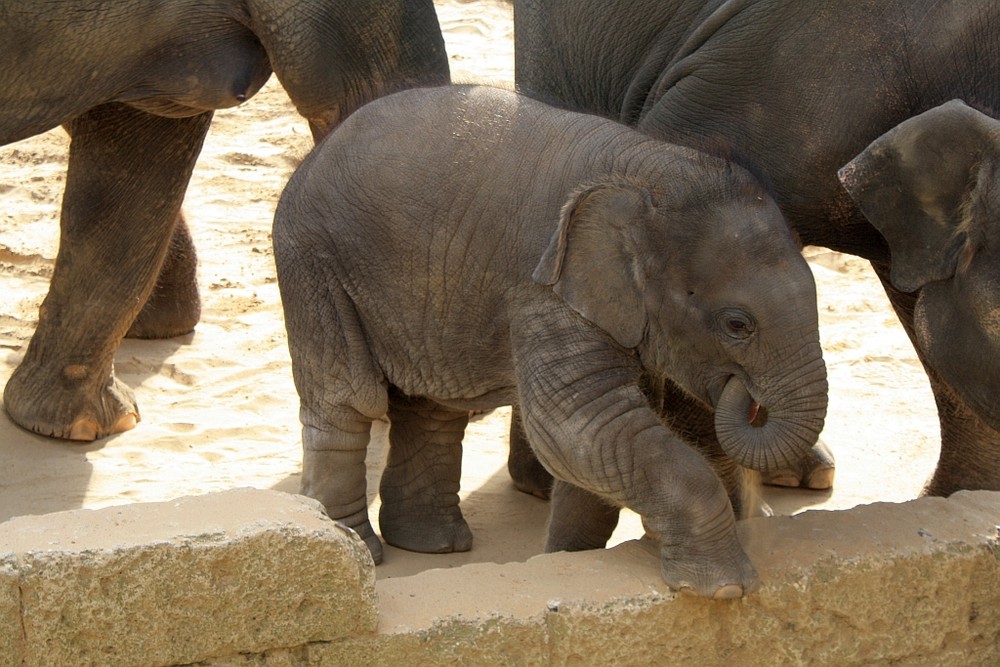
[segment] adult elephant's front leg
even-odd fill
[[[68,125],[72,139],[62,212],[60,246],[49,291],[40,309],[38,326],[24,357],[4,390],[5,409],[21,427],[49,436],[79,440],[90,440],[132,428],[140,417],[131,389],[114,379],[113,358],[119,343],[148,298],[164,260],[190,175],[211,119],[211,113],[180,119],[160,118],[118,103],[97,107]]]
[[[933,475],[924,490],[924,495],[947,496],[959,490],[987,490],[1000,491],[1000,434],[982,421],[945,385],[937,380],[933,372],[929,372],[931,387],[935,397],[941,429],[941,448],[938,463]]]
[[[935,471],[924,489],[924,495],[947,496],[958,490],[1000,490],[1000,434],[980,418],[942,378],[929,361],[915,334],[914,316],[917,300],[916,293],[904,293],[894,287],[889,279],[889,267],[872,264],[900,321],[911,340],[928,376],[938,412],[941,434],[940,456]]]

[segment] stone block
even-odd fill
[[[21,601],[16,566],[12,554],[0,555],[0,667],[13,667],[21,665],[20,657],[23,653],[23,632],[21,627],[20,606]]]
[[[16,626],[14,636],[0,639],[0,647],[14,655],[5,664],[196,664],[223,667],[454,665],[783,665],[894,666],[953,665],[992,667],[1000,663],[1000,492],[970,492],[897,504],[875,504],[838,512],[821,511],[742,522],[739,536],[762,576],[762,588],[741,600],[713,601],[672,593],[660,579],[656,548],[641,539],[607,550],[542,555],[523,563],[477,564],[375,582],[368,552],[354,535],[334,528],[311,500],[263,492],[234,492],[176,502],[191,509],[135,506],[124,516],[104,509],[100,520],[82,527],[99,512],[28,518],[12,536],[7,523],[0,526],[0,618]]]
[[[741,522],[740,537],[762,577],[762,589],[738,601],[712,601],[672,593],[660,579],[656,548],[640,540],[608,550],[543,555],[522,563],[472,565],[377,582],[382,616],[376,641],[333,643],[310,647],[311,665],[359,664],[392,665],[404,660],[421,665],[485,664],[646,666],[655,664],[712,665],[933,665],[994,666],[1000,664],[1000,492],[962,492],[949,499],[925,498],[902,504],[880,503],[837,512],[820,511]],[[368,662],[349,662],[361,654]]]
[[[0,650],[10,649],[15,664],[46,665],[88,664],[113,665],[164,665],[190,663],[218,656],[259,653],[273,647],[294,646],[374,633],[377,621],[373,564],[365,546],[355,535],[326,518],[317,502],[293,494],[243,489],[158,503],[148,503],[17,518],[0,525],[0,620],[17,619],[19,623],[5,624]]]

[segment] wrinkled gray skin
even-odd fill
[[[968,407],[984,413],[996,409],[1000,394],[997,360],[1000,356],[1000,122],[954,100],[908,120],[886,133],[840,170],[840,180],[864,214],[885,237],[892,250],[891,284],[916,295],[912,307],[913,337],[924,358],[933,360],[948,386],[962,386]],[[1000,458],[988,458],[994,450],[988,448],[963,460],[964,469],[938,469],[938,484],[951,482],[946,491],[969,484],[1000,490]],[[956,464],[948,451],[941,464]]]
[[[297,170],[279,202],[272,236],[303,428],[303,493],[322,501],[329,514],[360,532],[378,562],[383,549],[368,520],[364,460],[372,420],[387,414],[391,423],[388,462],[381,481],[380,533],[392,545],[423,552],[467,551],[473,538],[458,506],[462,438],[470,411],[519,403],[524,429],[539,460],[566,488],[554,498],[571,509],[553,513],[547,550],[590,547],[605,521],[587,527],[575,515],[593,503],[609,512],[625,505],[639,513],[662,546],[662,574],[671,587],[717,597],[739,596],[756,585],[755,571],[735,538],[733,502],[706,460],[659,421],[642,389],[669,376],[694,403],[715,409],[726,452],[744,462],[794,460],[813,445],[826,415],[826,375],[818,338],[814,284],[798,246],[773,202],[750,174],[722,160],[655,141],[616,122],[558,110],[500,89],[461,86],[404,92],[372,103],[349,118]],[[769,416],[750,424],[752,412]]]
[[[995,312],[999,266],[992,143],[962,139],[977,158],[965,162],[952,150],[946,159],[921,156],[920,160],[947,164],[922,172],[885,160],[861,159],[881,166],[843,171],[844,188],[837,172],[879,137],[908,119],[957,98],[995,118],[1000,114],[1000,4],[992,0],[701,0],[515,0],[516,80],[523,91],[558,105],[617,118],[656,138],[692,145],[723,143],[759,166],[772,182],[778,204],[803,242],[869,258],[924,365],[937,403],[941,428],[941,456],[925,492],[943,496],[960,489],[1000,489],[1000,327]],[[898,187],[910,197],[895,199],[896,215],[877,203],[866,219],[873,193]],[[919,155],[920,144],[901,131],[902,155]],[[961,136],[960,123],[945,120],[939,129],[945,137]],[[698,432],[706,417],[690,419]]]
[[[448,63],[432,0],[315,1],[259,0],[165,1],[161,2],[70,0],[50,4],[0,0],[0,143],[8,143],[63,125],[72,137],[61,219],[61,240],[49,292],[40,310],[38,326],[23,359],[4,389],[4,406],[13,421],[28,430],[59,438],[90,440],[133,427],[140,417],[132,391],[113,377],[113,356],[123,336],[168,337],[190,332],[200,316],[193,245],[179,208],[214,109],[236,106],[256,93],[274,70],[299,112],[308,120],[316,139],[323,137],[353,110],[380,95],[412,85],[448,83]]]

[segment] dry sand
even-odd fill
[[[218,112],[188,190],[185,208],[199,254],[204,316],[193,335],[162,341],[124,341],[116,357],[116,374],[135,389],[143,419],[135,430],[91,444],[73,444],[32,435],[0,415],[0,522],[14,516],[171,498],[245,486],[297,492],[300,470],[299,425],[270,241],[273,211],[282,186],[312,145],[308,129],[273,78],[260,93],[240,108]],[[766,497],[779,514],[813,508],[839,509],[874,501],[901,501],[916,497],[935,465],[939,436],[935,409],[924,373],[866,261],[810,247],[807,253],[818,284],[821,330],[831,384],[830,407],[823,438],[835,452],[839,469],[832,493],[768,489]],[[63,188],[67,137],[58,129],[0,149],[0,384],[6,383],[32,334],[57,251],[59,207]],[[547,504],[513,490],[505,468],[507,408],[475,420],[466,436],[462,508],[476,536],[469,554],[421,555],[388,548],[379,576],[399,576],[434,567],[451,567],[468,562],[524,560],[542,550]],[[514,68],[510,6],[484,1],[439,0],[438,8],[456,80],[511,82]],[[386,427],[379,423],[370,451],[369,489],[375,490]],[[633,515],[621,524],[614,542],[638,536],[642,531]]]

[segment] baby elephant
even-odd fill
[[[663,424],[642,389],[669,379],[714,412],[717,436],[728,457],[742,465],[763,470],[782,466],[811,451],[825,418],[827,390],[812,276],[779,210],[750,174],[726,161],[658,141],[606,119],[559,110],[503,90],[472,85],[406,91],[361,108],[310,155],[290,180],[276,211],[273,238],[302,425],[303,493],[323,502],[329,515],[358,531],[378,563],[383,549],[368,520],[364,463],[371,422],[387,414],[391,423],[388,462],[381,481],[380,533],[389,544],[421,552],[468,550],[473,539],[459,508],[461,445],[469,411],[518,404],[525,432],[538,459],[566,489],[552,515],[548,550],[596,546],[587,498],[635,510],[661,546],[662,576],[671,587],[710,597],[739,597],[756,586],[757,574],[737,540],[731,498],[704,457]]]

